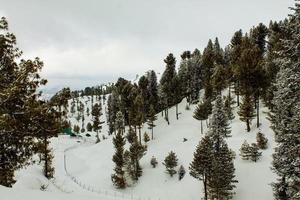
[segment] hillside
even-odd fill
[[[56,170],[54,183],[62,187],[58,190],[54,185],[54,189],[49,188],[50,191],[57,192],[65,192],[73,194],[95,194],[100,193],[101,195],[139,198],[146,199],[173,199],[177,200],[190,199],[199,199],[202,194],[202,183],[191,177],[188,173],[188,167],[192,160],[195,147],[203,136],[200,132],[200,122],[196,120],[192,117],[195,105],[191,105],[190,110],[185,110],[186,102],[184,99],[179,105],[180,116],[178,121],[175,117],[175,108],[171,108],[169,112],[170,116],[170,124],[169,126],[159,112],[158,119],[155,123],[157,125],[154,130],[154,139],[148,143],[148,151],[141,161],[141,166],[143,169],[143,175],[137,183],[130,187],[124,190],[118,190],[113,187],[111,180],[111,175],[113,171],[113,167],[112,156],[114,152],[112,141],[112,136],[107,136],[107,124],[103,125],[102,133],[108,138],[106,139],[95,145],[95,133],[90,133],[93,137],[85,137],[86,133],[82,133],[82,138],[77,139],[67,136],[60,136],[51,140],[51,144],[53,148],[55,156],[55,168]],[[251,200],[254,199],[272,199],[272,190],[269,184],[275,179],[275,175],[270,171],[274,142],[273,133],[270,128],[270,122],[266,119],[268,110],[264,106],[261,110],[261,125],[259,129],[252,122],[251,132],[247,133],[245,124],[239,120],[237,113],[237,109],[234,110],[235,117],[231,122],[232,137],[227,139],[230,148],[234,150],[237,156],[234,163],[236,170],[236,178],[239,182],[237,185],[235,199]],[[256,133],[260,131],[265,134],[269,141],[267,150],[264,150],[261,159],[257,162],[245,161],[240,158],[239,153],[239,148],[245,139],[249,143],[256,142]],[[172,150],[178,155],[179,165],[183,165],[187,172],[184,178],[180,182],[177,176],[171,178],[165,171],[165,167],[162,163],[167,153]],[[19,175],[16,187],[20,188],[29,186],[25,181],[23,185],[21,183],[25,176]],[[159,163],[156,169],[150,165],[150,160],[152,156],[156,157]],[[82,124],[75,119],[77,113],[73,114],[69,113],[72,124]],[[79,98],[87,106],[91,106],[91,100],[87,97]],[[28,174],[30,168],[19,173],[28,176],[34,176],[34,174]],[[85,115],[85,124],[91,120],[91,116]],[[142,133],[149,132],[145,124]],[[64,164],[64,155],[66,160],[66,171]],[[204,126],[204,133],[207,129],[206,124]],[[101,120],[105,120],[105,115],[103,115]],[[105,103],[102,110],[107,108]],[[186,143],[182,140],[186,138]]]

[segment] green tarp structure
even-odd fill
[[[63,133],[66,135],[72,135],[73,133],[72,134],[72,129],[70,128],[65,128],[64,130],[63,128]]]

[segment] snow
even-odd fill
[[[94,143],[95,139],[95,133],[90,133],[92,137],[86,137],[84,132],[81,138],[72,138],[62,135],[57,138],[52,138],[51,142],[54,152],[55,179],[50,181],[42,177],[41,166],[36,163],[22,170],[17,173],[17,182],[12,189],[0,187],[0,194],[9,200],[20,199],[34,199],[42,196],[44,200],[51,199],[115,199],[137,199],[166,200],[170,199],[177,200],[182,200],[186,199],[195,200],[203,197],[202,182],[191,177],[188,172],[189,164],[191,163],[196,146],[203,136],[200,132],[200,122],[196,120],[192,117],[195,105],[191,105],[191,110],[185,110],[186,102],[184,99],[179,105],[179,111],[182,113],[177,121],[175,115],[175,107],[169,110],[170,126],[159,113],[158,120],[154,123],[157,125],[154,129],[154,140],[149,141],[147,154],[141,160],[141,166],[143,169],[143,175],[138,182],[124,190],[118,190],[113,187],[111,180],[111,175],[113,172],[113,167],[112,156],[114,152],[112,141],[112,136],[107,136],[108,127],[103,123],[102,134],[106,135],[109,139],[103,140],[97,144]],[[239,181],[236,186],[234,200],[273,199],[270,183],[275,180],[275,175],[271,170],[272,155],[275,145],[273,132],[270,128],[270,123],[267,119],[268,108],[261,106],[260,115],[261,125],[258,129],[254,118],[251,128],[251,132],[246,132],[246,125],[240,121],[236,112],[238,108],[234,108],[235,119],[231,121],[232,138],[226,139],[230,148],[234,150],[236,154],[235,164],[236,172],[236,179]],[[239,149],[244,141],[247,140],[249,144],[256,141],[256,132],[261,131],[268,139],[268,149],[262,151],[262,158],[256,162],[246,161],[242,160],[239,155]],[[187,172],[180,182],[177,174],[172,179],[165,171],[165,167],[162,163],[165,157],[171,150],[175,152],[178,158],[178,170],[180,165],[184,166]],[[150,161],[152,156],[157,157],[158,163],[157,168],[152,168]],[[75,124],[81,125],[81,120],[77,122],[74,115],[69,114],[73,126]],[[91,104],[87,97],[79,100],[83,102],[87,101],[91,111]],[[48,185],[46,192],[39,191],[42,185]],[[91,120],[91,116],[85,116],[85,125]],[[142,132],[150,132],[146,124],[143,128]],[[204,133],[207,129],[204,121]],[[100,120],[105,120],[105,113]],[[103,114],[105,109],[105,105],[103,105]],[[185,137],[187,142],[182,142]]]

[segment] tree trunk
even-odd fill
[[[45,164],[44,169],[44,174],[47,179],[48,177],[48,160],[47,145],[47,137],[45,137],[44,140],[44,157],[45,161],[44,166]]]
[[[246,120],[247,128],[247,132],[250,132],[250,120],[248,119]]]
[[[239,99],[239,94],[237,92],[237,106],[241,105],[240,104]]]
[[[153,132],[154,126],[153,128],[153,123],[152,121],[151,132],[151,139],[153,140],[154,139]]]
[[[238,84],[236,95],[237,93],[237,105],[239,106],[240,105],[239,96],[239,83],[237,81],[237,86]]]
[[[139,140],[140,144],[142,144],[141,133],[141,126],[139,124]]]
[[[178,121],[178,104],[176,104],[176,118]]]
[[[203,134],[203,124],[201,119],[201,134]]]
[[[203,183],[204,187],[204,191],[205,197],[204,195],[204,200],[208,200],[207,186],[207,179],[205,175],[204,178]]]
[[[165,116],[165,118],[169,126],[170,122],[169,124],[168,112],[168,108],[167,107],[165,113],[166,111]]]
[[[260,125],[259,116],[259,95],[258,93],[257,102],[256,109],[257,109],[256,113],[257,111],[257,127],[261,126]]]

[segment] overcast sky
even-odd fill
[[[240,28],[247,31],[253,26],[261,22],[268,24],[270,20],[279,20],[285,18],[290,12],[288,8],[294,4],[294,0],[105,0],[0,0],[0,15],[8,18],[10,29],[17,37],[18,45],[24,52],[24,58],[40,57],[45,63],[42,75],[49,80],[48,88],[67,86],[74,88],[83,87],[109,81],[115,81],[119,75],[131,79],[137,74],[142,74],[149,69],[153,69],[159,72],[163,71],[164,67],[163,58],[172,51],[176,56],[179,63],[179,54],[185,50],[202,49],[206,46],[208,39],[218,37],[222,46],[228,44],[234,32]]]

